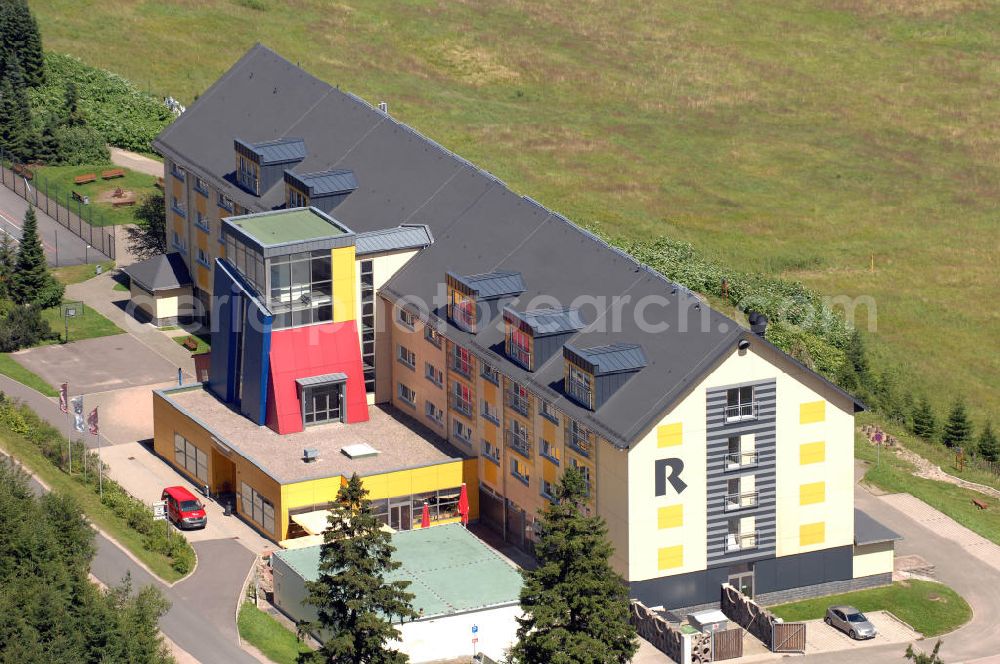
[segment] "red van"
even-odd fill
[[[181,486],[175,486],[164,489],[161,498],[166,504],[168,518],[180,529],[195,528],[204,528],[207,522],[207,517],[203,503],[188,490]]]

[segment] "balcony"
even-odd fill
[[[473,407],[471,401],[462,397],[452,392],[449,396],[449,403],[451,408],[457,412],[467,417],[471,418],[473,411]]]
[[[526,349],[511,343],[508,347],[508,352],[511,359],[526,369],[530,370],[532,369],[531,358],[531,353]]]
[[[525,435],[516,433],[508,428],[504,433],[506,445],[519,454],[530,459],[532,451],[530,442]]]
[[[754,491],[755,492],[727,494],[725,498],[725,511],[728,512],[754,508],[758,506],[758,492]]]
[[[727,406],[725,410],[725,423],[729,423],[743,421],[749,421],[758,419],[758,402],[754,401],[752,402],[735,404]]]
[[[758,451],[747,451],[745,452],[731,452],[726,455],[725,460],[725,470],[736,470],[749,467],[754,467],[758,465]]]
[[[529,415],[529,400],[527,396],[508,390],[506,393],[506,405],[516,412],[526,417]]]
[[[470,377],[472,368],[471,361],[454,355],[451,356],[450,369],[467,378]]]
[[[591,440],[589,432],[584,432],[567,427],[565,430],[565,439],[566,443],[582,456],[590,457],[593,449],[593,444]]]
[[[728,533],[726,537],[726,552],[728,553],[756,549],[758,545],[758,532],[754,531],[749,533]]]

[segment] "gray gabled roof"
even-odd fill
[[[589,364],[592,372],[596,376],[622,372],[637,371],[647,365],[647,359],[641,346],[637,344],[628,344],[617,343],[588,348],[578,348],[569,344],[564,344],[564,350]]]
[[[241,143],[260,157],[260,166],[296,162],[301,161],[307,155],[305,141],[300,138],[282,138],[282,139],[252,143],[237,139]]]
[[[504,313],[524,322],[531,330],[534,337],[541,337],[578,331],[584,328],[585,324],[581,319],[579,309],[573,308],[552,308],[538,309],[520,312],[506,306]]]
[[[401,225],[397,227],[361,233],[356,236],[356,255],[365,255],[386,252],[417,249],[425,248],[434,242],[429,228],[421,223],[414,225]]]
[[[189,286],[193,283],[183,258],[179,253],[173,252],[168,254],[163,254],[123,267],[122,271],[146,291],[153,292]]]
[[[336,169],[309,173],[297,173],[293,171],[285,171],[286,178],[290,179],[307,192],[310,197],[319,197],[350,192],[358,189],[358,183],[352,171],[343,169]]]
[[[525,289],[524,281],[520,272],[504,271],[461,276],[451,272],[451,276],[477,294],[479,299],[486,300],[515,295],[522,293]]]
[[[854,515],[855,545],[863,545],[881,543],[904,539],[900,535],[878,522],[862,510],[855,508]]]

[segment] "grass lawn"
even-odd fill
[[[65,285],[73,284],[85,281],[96,276],[96,264],[82,264],[55,268],[51,272],[56,279]],[[115,267],[115,261],[104,261],[99,264],[102,268],[102,272],[107,272]]]
[[[210,344],[198,335],[188,335],[186,336],[171,337],[177,344],[183,346],[185,341],[190,336],[196,340],[198,345],[196,350],[190,352],[195,353],[200,353],[208,351],[211,349]]]
[[[68,319],[69,340],[73,341],[113,335],[125,332],[111,321],[95,310],[84,304],[80,310],[81,305],[77,305],[77,316]],[[64,335],[66,327],[60,307],[53,307],[42,312],[42,316],[49,324],[54,332],[58,332],[60,336]]]
[[[1000,3],[769,0],[735,5],[724,0],[624,0],[612,3],[546,2],[297,2],[293,12],[275,4],[212,0],[194,3],[75,3],[64,0],[32,0],[45,45],[123,75],[159,96],[171,95],[188,105],[258,40],[327,82],[374,102],[387,100],[390,113],[551,208],[610,235],[640,238],[663,234],[683,239],[739,269],[756,269],[797,279],[830,295],[872,296],[877,304],[879,350],[885,364],[913,366],[921,390],[937,400],[965,393],[974,415],[1000,411],[1000,354],[983,352],[1000,346],[1000,326],[995,325],[996,259],[996,201],[1000,191],[997,118],[1000,75],[995,59],[1000,43]],[[168,60],[147,57],[150,52],[172,53]],[[185,48],[176,48],[177,35],[186,35]]]
[[[295,634],[274,618],[261,610],[251,603],[243,603],[238,616],[238,628],[241,638],[245,640],[257,648],[272,661],[278,664],[295,664],[299,652],[309,652],[308,646],[298,640]]]
[[[11,354],[5,353],[0,353],[0,373],[9,377],[49,397],[58,397],[58,391],[52,386],[45,382],[42,378],[25,368],[16,361]]]
[[[840,604],[854,606],[863,612],[887,610],[925,636],[931,637],[950,632],[972,619],[972,610],[964,599],[947,586],[937,583],[912,579],[895,583],[889,586],[812,599],[770,607],[774,614],[786,621],[801,621],[824,618],[827,607]]]
[[[942,482],[914,477],[911,465],[896,457],[893,453],[883,450],[876,466],[876,450],[859,433],[855,446],[855,456],[872,464],[864,476],[865,481],[890,492],[908,493],[932,506],[983,537],[1000,545],[1000,501],[984,494]],[[974,498],[988,504],[987,510],[980,510],[971,502]]]
[[[138,203],[146,195],[155,191],[156,177],[125,169],[125,177],[108,180],[101,179],[101,171],[121,168],[112,164],[99,165],[67,166],[47,166],[36,169],[34,185],[42,192],[48,191],[50,196],[54,198],[58,190],[60,202],[66,205],[66,198],[74,191],[89,197],[90,205],[80,207],[83,219],[96,226],[102,226],[134,223],[134,206],[114,207],[111,202],[100,202],[97,198],[103,194],[108,194],[118,188],[133,192]],[[73,178],[85,174],[97,174],[97,181],[77,186]],[[78,206],[75,201],[70,200],[69,208],[76,213]]]
[[[130,528],[107,507],[102,504],[96,494],[88,487],[76,482],[46,459],[35,446],[17,436],[9,435],[6,431],[0,430],[0,446],[30,470],[55,491],[73,496],[89,519],[100,528],[109,534],[152,570],[158,576],[168,582],[179,580],[183,576],[173,569],[170,559],[160,554],[151,552],[143,548],[142,536]]]
[[[129,292],[130,289],[124,285],[116,281],[112,289],[114,291],[125,292]]]

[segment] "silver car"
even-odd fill
[[[872,639],[878,634],[874,625],[869,621],[865,615],[856,608],[851,606],[834,606],[828,608],[824,620],[828,624],[847,634],[853,639]]]

